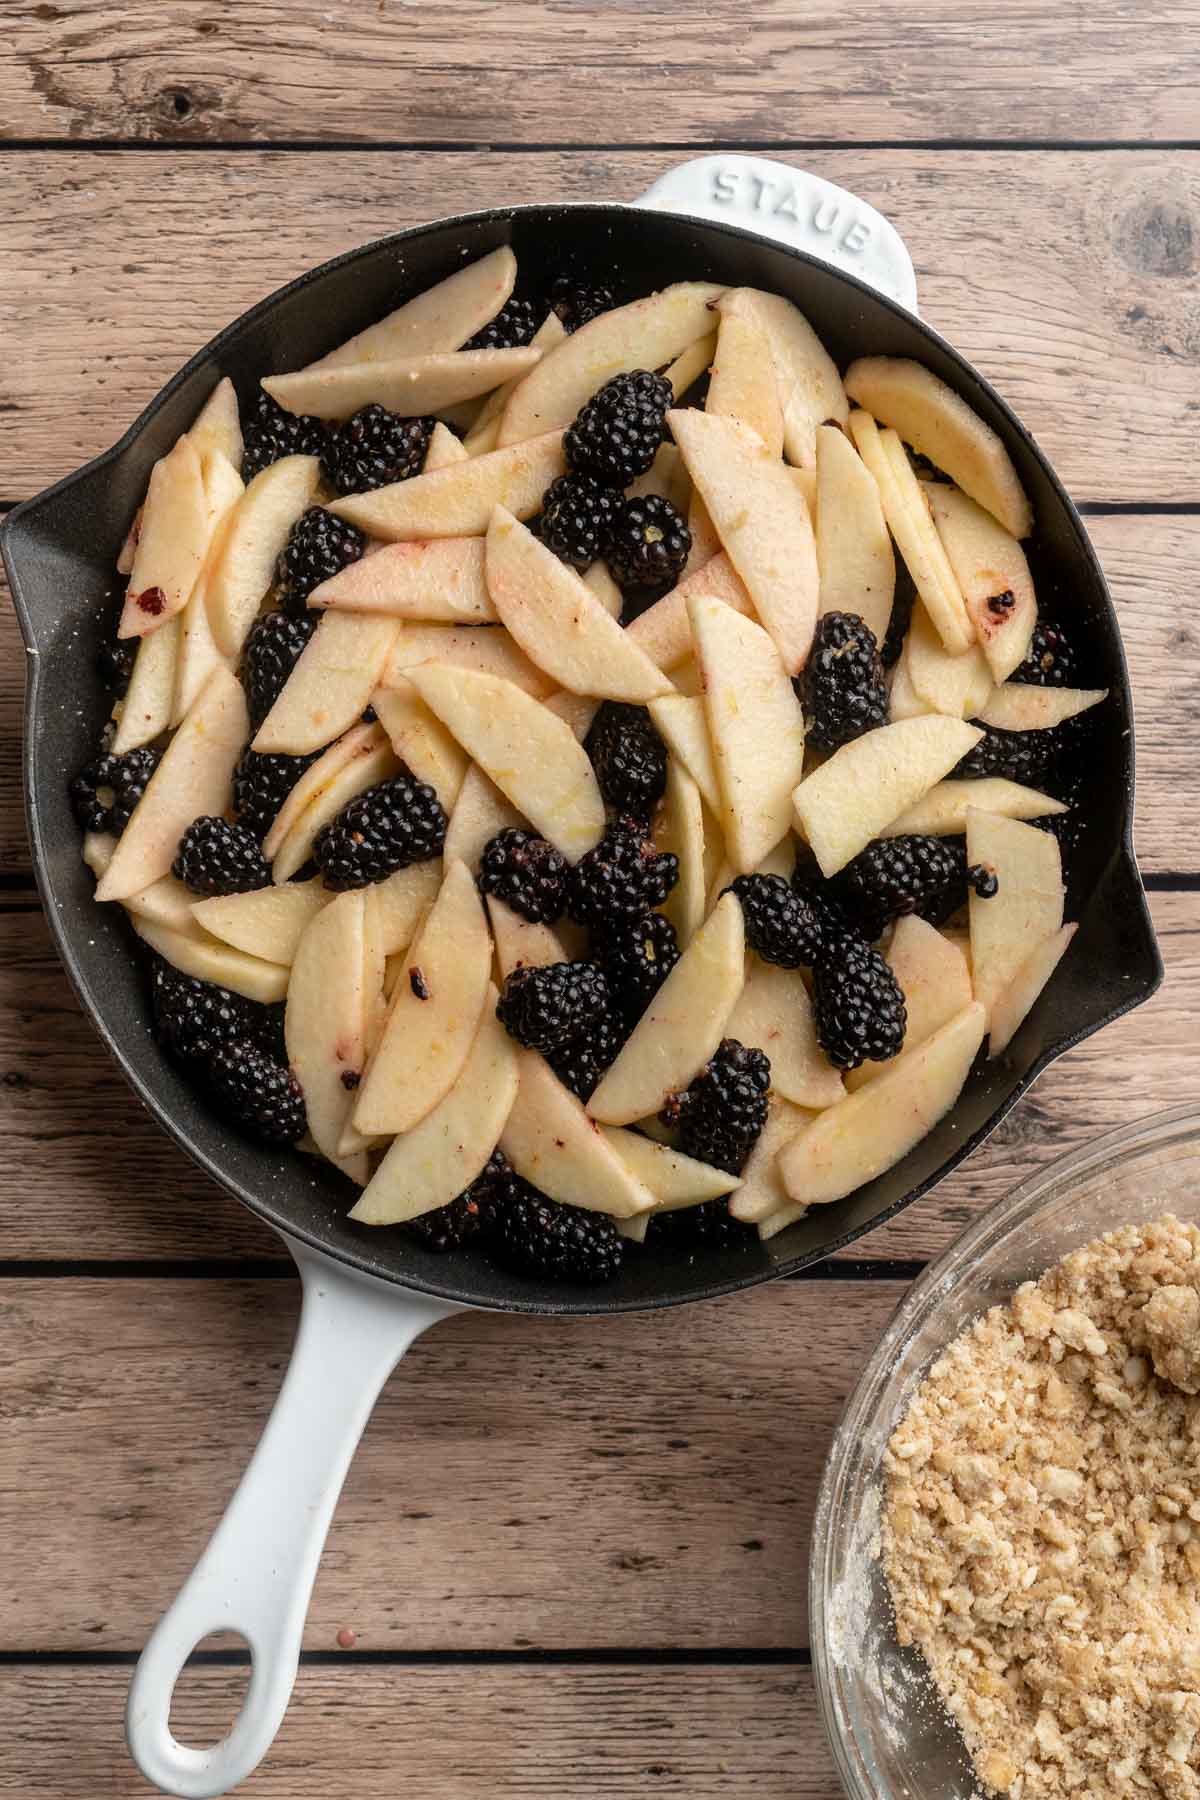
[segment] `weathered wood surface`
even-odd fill
[[[680,0],[608,0],[604,7],[507,0],[501,28],[487,0],[450,0],[330,7],[321,0],[266,0],[253,7],[213,7],[204,0],[76,0],[57,5],[12,0],[0,102],[5,134],[14,137],[335,142],[353,140],[501,145],[547,143],[923,140],[1172,139],[1196,137],[1194,91],[1180,43],[1200,22],[1194,3],[1160,4],[1154,22],[1128,0],[1096,0],[1086,15],[1025,0],[997,8],[986,0],[946,0],[926,10],[858,0],[814,12],[784,0],[763,0],[750,12],[736,0],[717,0],[699,9]]]
[[[795,1282],[681,1311],[572,1322],[476,1314],[446,1322],[418,1343],[385,1391],[341,1498],[305,1632],[308,1648],[333,1651],[340,1628],[351,1627],[362,1650],[589,1648],[603,1647],[792,1648],[807,1644],[806,1559],[814,1498],[830,1437],[850,1385],[903,1291],[897,1282],[847,1282],[832,1289]],[[9,1582],[0,1606],[0,1650],[139,1648],[214,1525],[272,1403],[295,1323],[297,1288],[281,1281],[35,1280],[0,1281],[5,1350],[0,1379],[7,1462],[21,1477],[0,1483],[0,1537],[53,1583],[53,1605],[34,1579]]]
[[[153,1123],[100,1050],[49,945],[45,925],[36,911],[0,913],[0,1261],[276,1256],[274,1237],[188,1161]],[[1200,1091],[1200,1048],[1194,1023],[1200,1010],[1200,898],[1191,893],[1160,893],[1151,897],[1168,976],[1154,1000],[1056,1062],[981,1151],[930,1195],[850,1249],[851,1258],[924,1258],[940,1251],[971,1217],[1045,1162],[1103,1129],[1132,1122],[1154,1108],[1193,1100]]]
[[[135,152],[0,155],[6,205],[3,315],[14,353],[0,371],[0,500],[20,499],[110,445],[179,365],[241,310],[322,259],[390,231],[444,213],[515,201],[631,198],[673,162],[669,154],[600,150],[577,154],[327,154]],[[992,381],[1023,416],[1079,501],[1200,501],[1195,444],[1200,315],[1194,242],[1200,233],[1200,152],[1024,153],[869,150],[790,153],[784,159],[847,184],[888,213],[908,240],[917,265],[923,311]]]
[[[696,1800],[841,1800],[842,1792],[819,1724],[810,1673],[802,1668],[692,1667],[405,1667],[355,1664],[351,1657],[340,1665],[302,1667],[283,1731],[267,1761],[240,1791],[249,1800],[388,1800],[413,1790],[424,1800],[644,1800],[648,1794]],[[128,1760],[120,1729],[129,1671],[116,1667],[35,1667],[0,1670],[0,1793],[47,1800],[144,1800],[149,1791]],[[187,1741],[210,1743],[226,1729],[244,1689],[245,1670],[205,1667],[185,1673],[171,1721]]]

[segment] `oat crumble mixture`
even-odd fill
[[[988,1790],[1027,1800],[1073,1795],[1115,1800],[1144,1795],[1189,1800],[1200,1798],[1200,1231],[1169,1216],[1150,1224],[1120,1229],[1078,1250],[976,1321],[934,1365],[886,1450],[883,1554],[901,1643],[919,1646]]]

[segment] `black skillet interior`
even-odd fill
[[[466,1303],[503,1309],[571,1313],[609,1312],[708,1297],[800,1268],[844,1246],[922,1193],[977,1146],[1050,1059],[1154,992],[1162,969],[1130,846],[1133,781],[1132,718],[1123,651],[1101,572],[1071,505],[1025,431],[967,365],[926,327],[849,277],[735,228],[626,207],[525,208],[474,215],[412,231],[344,256],[293,283],[230,327],[175,378],[117,448],[11,515],[2,541],[30,654],[25,776],[35,866],[64,963],[100,1032],[144,1102],[186,1151],[266,1221],[363,1270]],[[766,1245],[723,1251],[633,1251],[619,1283],[593,1294],[518,1282],[463,1254],[441,1259],[419,1249],[403,1232],[357,1228],[344,1218],[352,1195],[339,1176],[312,1161],[257,1148],[218,1123],[148,1037],[142,984],[121,910],[96,907],[66,795],[66,779],[91,755],[107,709],[91,664],[112,615],[115,555],[157,457],[186,429],[219,374],[232,376],[245,403],[262,374],[299,367],[456,268],[507,241],[517,250],[522,292],[537,293],[562,269],[616,283],[626,299],[687,277],[761,286],[796,300],[841,365],[870,352],[916,356],[954,386],[1003,435],[1036,509],[1039,598],[1068,616],[1088,658],[1083,679],[1114,690],[1097,723],[1078,805],[1083,823],[1071,858],[1068,915],[1083,921],[1072,950],[1003,1058],[976,1068],[955,1110],[903,1162],[839,1204],[817,1210]]]

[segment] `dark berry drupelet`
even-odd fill
[[[325,446],[328,431],[322,420],[311,416],[291,414],[279,406],[265,390],[259,389],[243,417],[244,445],[242,475],[246,482],[285,456],[300,454],[320,456]]]
[[[105,641],[98,653],[96,660],[97,671],[105,688],[116,697],[123,697],[128,690],[139,640],[135,639]]]
[[[589,1036],[610,1009],[609,984],[603,971],[595,962],[579,961],[516,968],[506,978],[496,1009],[497,1017],[516,1041],[545,1055],[560,1049],[572,1041]]]
[[[440,854],[448,820],[432,786],[418,782],[404,765],[398,774],[356,796],[317,834],[313,852],[328,888],[339,891],[361,887],[384,879],[396,870]]]
[[[639,820],[625,818],[614,823],[596,848],[586,854],[575,867],[570,878],[567,911],[575,922],[604,932],[620,920],[633,919],[661,905],[678,880],[678,859],[671,853],[656,853]]]
[[[659,494],[629,498],[620,507],[612,526],[606,557],[611,572],[622,589],[640,586],[663,590],[675,584],[682,573],[691,549],[691,534],[685,520],[672,502]]]
[[[821,919],[808,897],[779,875],[755,874],[735,878],[731,890],[741,903],[747,944],[762,960],[788,968],[814,965],[823,943]]]
[[[898,1054],[903,1045],[907,1016],[903,993],[887,962],[857,933],[846,930],[823,953],[814,970],[814,1004],[818,1041],[833,1065],[844,1070],[854,1069],[866,1060],[885,1061]]]
[[[834,882],[835,895],[867,939],[876,939],[891,920],[912,912],[938,923],[965,900],[968,875],[964,840],[911,834],[873,841],[840,872]]]
[[[366,536],[352,525],[319,507],[310,507],[293,526],[286,545],[277,562],[276,573],[279,605],[286,612],[298,614],[303,611],[309,595],[324,582],[361,557],[367,542]]]
[[[612,378],[586,403],[565,435],[564,450],[569,467],[576,472],[588,473],[614,486],[624,488],[649,468],[665,434],[665,413],[674,401],[671,385],[666,379],[641,369]]]
[[[569,866],[560,852],[545,839],[516,826],[502,830],[487,843],[480,858],[479,885],[483,893],[496,897],[531,922],[550,923],[560,917],[565,907]]]
[[[288,795],[300,777],[322,753],[316,752],[299,756],[272,753],[266,754],[246,750],[240,759],[233,776],[233,800],[238,822],[260,840],[266,835]]]
[[[647,817],[665,791],[667,775],[667,749],[646,708],[626,703],[609,701],[599,707],[584,743],[605,801],[617,811]]]
[[[293,1146],[304,1134],[307,1124],[302,1089],[288,1065],[277,1061],[248,1039],[240,1037],[218,1047],[206,1065],[206,1083],[214,1104],[223,1116],[255,1138],[269,1145]]]
[[[739,1174],[767,1119],[770,1061],[761,1050],[746,1047],[733,1038],[725,1038],[714,1055],[688,1087],[663,1114],[668,1123],[678,1122],[680,1148],[687,1154],[733,1174]]]
[[[806,666],[794,683],[805,716],[807,740],[814,748],[831,751],[888,721],[888,693],[874,633],[857,614],[832,612],[819,619]]]
[[[1011,679],[1015,682],[1050,687],[1070,686],[1078,679],[1075,653],[1065,634],[1060,628],[1039,620],[1035,626],[1028,654],[1021,664],[1014,670]]]
[[[550,304],[569,334],[615,306],[615,293],[608,285],[583,283],[564,273],[555,279],[550,289]]]
[[[369,491],[411,478],[421,473],[435,421],[432,417],[402,417],[373,402],[338,427],[328,439],[321,456],[324,475],[340,495]]]
[[[624,1041],[623,1027],[611,1010],[603,1014],[586,1035],[573,1040],[549,1055],[547,1059],[555,1074],[581,1102],[586,1104],[607,1069],[615,1059]]]
[[[409,1221],[407,1229],[427,1248],[439,1254],[463,1247],[487,1231],[497,1185],[503,1183],[508,1167],[500,1152],[496,1150],[476,1180],[450,1203]]]
[[[237,1039],[249,1039],[269,1054],[277,1046],[279,1009],[262,1005],[221,987],[184,974],[161,958],[154,957],[150,971],[150,995],[153,1035],[161,1047],[184,1064],[206,1064],[218,1048]]]
[[[606,973],[615,1004],[628,1022],[633,1023],[641,1016],[680,957],[676,929],[662,913],[648,912],[638,919],[620,923],[593,936],[593,951]]]
[[[317,628],[319,613],[304,611],[297,615],[274,611],[262,615],[252,627],[244,646],[240,675],[246,695],[252,731],[256,732],[276,701],[300,656]]]
[[[606,551],[614,520],[621,505],[621,491],[587,474],[568,474],[556,478],[545,492],[538,528],[540,539],[561,561],[581,571]]]
[[[545,317],[545,307],[533,301],[513,298],[462,347],[467,350],[516,348],[527,346],[535,335]]]
[[[950,772],[953,778],[1003,777],[1023,784],[1036,786],[1058,759],[1065,745],[1066,727],[1020,732],[1012,732],[986,727],[983,736]]]
[[[119,757],[107,752],[94,759],[69,784],[69,795],[75,816],[82,830],[111,833],[119,836],[144,793],[161,757],[162,752],[148,745]]]
[[[488,1231],[488,1250],[499,1265],[521,1276],[574,1285],[599,1285],[616,1277],[622,1265],[624,1242],[608,1215],[556,1203],[510,1170],[497,1196]]]
[[[681,1248],[693,1245],[711,1248],[742,1247],[758,1240],[755,1227],[733,1217],[726,1198],[717,1198],[698,1205],[654,1214],[649,1221],[646,1241]]]
[[[885,669],[891,669],[899,659],[911,622],[917,596],[914,582],[903,562],[898,560],[896,564],[896,576],[892,608],[880,653],[881,660]]]
[[[213,896],[253,891],[271,885],[271,872],[263,857],[258,837],[247,827],[212,815],[200,815],[186,828],[172,866],[172,873],[196,894]]]

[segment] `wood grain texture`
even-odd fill
[[[509,155],[92,153],[0,156],[6,198],[4,328],[19,351],[0,369],[0,500],[20,499],[109,445],[185,359],[239,312],[314,263],[394,229],[458,210],[514,202],[632,197],[673,162],[671,157],[642,151]],[[1193,246],[1200,236],[1200,153],[1127,152],[1039,154],[842,150],[786,157],[850,186],[892,217],[917,261],[923,311],[991,380],[1027,421],[1078,501],[1200,501],[1195,453],[1200,274]]]
[[[315,1589],[305,1644],[328,1652],[347,1625],[363,1650],[805,1646],[805,1572],[812,1508],[828,1441],[850,1385],[899,1298],[899,1284],[846,1282],[831,1290],[796,1282],[694,1308],[595,1321],[555,1321],[477,1314],[450,1320],[420,1341],[385,1391],[347,1482]],[[277,1389],[295,1321],[297,1288],[281,1281],[29,1280],[0,1282],[5,1351],[0,1380],[7,1458],[21,1482],[0,1484],[0,1532],[23,1550],[0,1604],[0,1650],[138,1648],[198,1554],[247,1459]],[[53,1570],[54,1602],[42,1590]]]
[[[352,1657],[337,1666],[302,1666],[285,1726],[265,1763],[240,1791],[249,1800],[388,1800],[412,1790],[423,1800],[644,1800],[648,1794],[707,1800],[840,1800],[841,1791],[821,1729],[809,1670],[734,1666],[526,1668],[356,1666]],[[47,1800],[144,1800],[149,1791],[127,1758],[121,1724],[129,1671],[119,1668],[34,1668],[0,1670],[0,1793]],[[244,1671],[202,1666],[184,1673],[171,1723],[189,1742],[211,1742],[226,1729],[244,1689]]]
[[[1020,0],[998,9],[984,0],[945,0],[927,10],[849,0],[833,9],[799,9],[788,0],[762,0],[750,13],[735,0],[714,0],[699,10],[674,0],[607,0],[605,6],[508,0],[501,17],[485,0],[365,0],[331,9],[320,0],[215,9],[204,0],[83,1],[57,7],[16,0],[6,14],[11,42],[0,95],[5,134],[16,137],[218,140],[571,143],[902,139],[1194,138],[1196,109],[1179,40],[1200,22],[1194,3],[1158,5],[1155,30],[1129,0],[1094,0],[1084,26],[1073,11]]]

